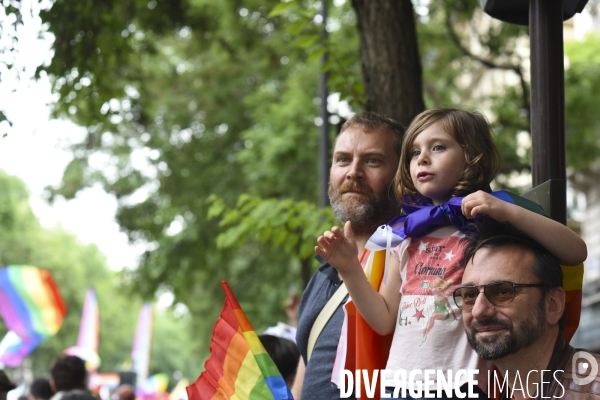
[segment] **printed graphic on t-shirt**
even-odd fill
[[[418,239],[413,239],[411,244],[407,248],[408,259],[401,291],[402,296],[398,319],[398,327],[409,326],[424,326],[422,344],[425,342],[429,333],[435,326],[446,325],[454,326],[458,324],[459,310],[453,305],[452,292],[461,282],[464,269],[462,265],[462,248],[459,244],[461,238],[454,236],[438,238],[428,236]]]

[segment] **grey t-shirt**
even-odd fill
[[[302,390],[302,398],[309,400],[325,400],[340,399],[340,391],[336,385],[331,382],[331,377],[334,361],[341,332],[344,316],[342,305],[345,301],[340,304],[322,331],[315,345],[310,361],[306,364],[307,354],[307,347],[310,331],[317,317],[328,301],[342,283],[335,269],[321,259],[323,263],[312,277],[302,297],[300,305],[296,338],[297,344],[306,366]]]

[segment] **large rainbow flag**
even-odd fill
[[[0,269],[0,313],[9,331],[0,345],[0,362],[11,367],[18,367],[23,359],[40,343],[49,337],[55,335],[61,327],[67,308],[57,287],[49,271],[31,266],[12,265]]]
[[[97,371],[101,361],[98,355],[100,322],[99,309],[96,295],[93,289],[87,289],[81,320],[77,344],[78,345],[70,347],[63,352],[67,354],[76,356],[85,361],[88,371],[93,372]]]
[[[230,399],[249,400],[294,400],[284,380],[273,361],[267,353],[227,283],[222,280],[222,285],[226,295],[224,305],[219,318],[214,326],[210,349],[211,355],[205,363],[205,370],[193,384],[187,387],[189,400],[226,400]]]

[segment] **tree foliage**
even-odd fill
[[[568,58],[569,62],[565,75],[566,135],[566,145],[569,158],[569,165],[575,170],[585,170],[596,163],[600,152],[599,144],[600,120],[597,114],[595,105],[600,95],[600,70],[597,66],[600,61],[600,37],[591,33],[584,41],[568,43],[565,47],[565,54]]]
[[[74,158],[65,172],[61,187],[49,188],[49,195],[71,197],[83,187],[99,182],[119,199],[118,221],[133,243],[145,244],[147,250],[139,266],[123,273],[124,282],[146,297],[162,291],[173,292],[176,302],[185,302],[194,318],[189,322],[200,338],[191,348],[198,354],[204,348],[221,302],[220,278],[228,280],[255,325],[263,327],[283,318],[282,305],[290,286],[302,285],[314,264],[308,256],[317,233],[331,222],[331,214],[315,209],[318,124],[318,73],[328,71],[333,125],[340,124],[350,111],[358,112],[386,100],[372,98],[384,90],[373,90],[360,44],[374,28],[365,23],[366,1],[334,1],[326,25],[319,19],[320,2],[312,0],[221,0],[165,0],[57,1],[41,15],[55,41],[53,61],[37,71],[51,76],[58,98],[54,112],[88,128],[87,140],[73,147]],[[402,118],[405,125],[424,103],[426,107],[457,107],[486,109],[503,155],[503,177],[530,168],[530,151],[520,138],[529,131],[528,34],[526,28],[493,20],[482,12],[476,0],[414,1],[411,12],[403,11],[397,22],[415,20],[419,49],[421,70],[412,72],[423,77],[423,92],[410,95],[417,107]],[[591,98],[596,92],[597,76],[584,57],[573,57],[567,75],[568,165],[581,169],[595,160],[598,123],[589,119],[592,102],[581,99],[568,87],[583,86]],[[378,72],[409,67],[381,51]],[[390,11],[401,3],[390,0],[368,5]],[[326,52],[330,58],[321,66],[319,61]],[[584,150],[575,143],[588,143]]]
[[[161,31],[136,12],[116,17],[121,28],[117,29],[114,21],[91,34],[80,35],[74,40],[59,40],[68,54],[111,54],[119,59],[119,68],[108,68],[104,58],[97,63],[78,57],[55,55],[51,65],[42,70],[55,76],[55,88],[62,94],[56,110],[88,128],[88,139],[74,150],[75,158],[68,167],[62,187],[51,190],[52,195],[72,196],[79,188],[99,180],[121,200],[118,220],[132,240],[145,243],[148,249],[140,267],[125,273],[125,280],[146,296],[158,290],[170,291],[196,315],[214,320],[222,294],[217,280],[226,278],[240,299],[261,297],[262,307],[247,306],[256,325],[265,327],[276,322],[272,315],[284,316],[281,307],[291,286],[301,286],[300,268],[311,269],[307,261],[254,241],[223,251],[215,247],[215,239],[221,231],[218,222],[208,218],[208,195],[215,194],[231,205],[244,193],[276,198],[290,197],[297,200],[314,201],[316,184],[310,177],[315,175],[317,164],[313,156],[318,132],[314,122],[317,117],[316,63],[305,63],[306,46],[280,27],[294,23],[286,17],[266,17],[277,2],[192,2],[181,5],[181,15],[170,20],[183,22]],[[98,13],[93,7],[74,9],[58,1],[44,17],[57,37],[71,38],[81,30],[78,21],[87,13]],[[195,318],[196,327],[207,340],[211,326]],[[104,40],[98,38],[127,28],[130,33]],[[307,13],[316,14],[316,8],[309,5]]]
[[[93,288],[97,295],[101,319],[99,353],[102,363],[100,372],[116,372],[130,357],[137,319],[143,301],[140,297],[123,290],[116,273],[109,270],[102,255],[94,245],[81,245],[73,235],[65,232],[45,229],[40,226],[28,204],[28,193],[23,183],[17,178],[0,171],[0,251],[3,265],[30,265],[50,270],[68,308],[68,313],[59,332],[38,346],[30,356],[33,371],[36,376],[48,373],[48,368],[52,359],[68,347],[76,345],[86,289]],[[157,312],[154,334],[151,368],[152,372],[165,372],[169,374],[179,370],[191,378],[195,377],[200,364],[182,347],[173,348],[172,342],[175,337],[181,343],[190,342],[192,335],[188,325],[188,317],[175,317],[169,310]],[[0,335],[4,335],[6,328],[2,325]]]

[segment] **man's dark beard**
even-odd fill
[[[328,193],[333,212],[336,218],[343,223],[349,220],[352,224],[353,232],[358,235],[373,233],[377,227],[387,222],[400,213],[399,203],[396,199],[394,194],[392,181],[381,193],[376,194],[371,187],[362,184],[356,181],[348,181],[336,190],[332,186],[330,181]],[[360,197],[342,198],[342,194],[349,191],[364,193],[365,197]]]
[[[545,308],[545,299],[542,297],[532,317],[524,319],[515,331],[515,329],[511,321],[492,318],[472,323],[470,329],[465,329],[468,341],[471,346],[482,359],[489,360],[494,360],[505,357],[531,345],[540,338],[546,329]],[[501,333],[482,338],[476,338],[476,329],[482,327],[491,325],[500,326],[508,330],[508,332]]]

